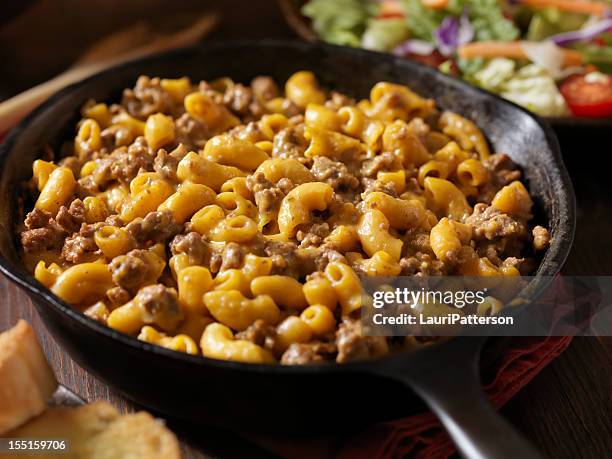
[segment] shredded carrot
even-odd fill
[[[506,42],[484,41],[482,42],[474,42],[460,46],[458,52],[460,57],[464,59],[485,58],[506,57],[512,59],[522,59],[526,58],[525,54],[520,45],[520,42]]]
[[[448,5],[448,0],[421,0],[422,3],[426,8],[438,10],[445,9]]]
[[[476,42],[467,44],[459,47],[458,53],[461,58],[465,59],[505,57],[511,59],[529,59],[522,47],[520,41],[510,42],[500,42],[491,41],[487,42]],[[566,67],[578,66],[584,63],[582,55],[577,51],[569,49],[562,49],[564,56],[563,66]]]
[[[380,5],[379,17],[386,17],[384,18],[393,17],[404,17],[405,15],[404,10],[401,4],[396,0],[383,0]]]
[[[603,16],[608,8],[607,4],[599,2],[584,0],[522,0],[522,3],[527,6],[538,9],[543,8],[556,8],[562,11],[587,14],[592,15]]]

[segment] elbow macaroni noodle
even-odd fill
[[[502,155],[493,155],[481,130],[471,121],[453,112],[438,112],[432,100],[424,98],[404,86],[388,82],[376,83],[367,99],[356,100],[324,90],[310,71],[298,71],[287,80],[283,94],[266,78],[246,87],[225,78],[195,85],[188,79],[138,79],[140,91],[127,91],[120,105],[91,102],[84,106],[73,144],[73,157],[60,162],[38,160],[33,163],[33,182],[39,193],[22,233],[25,256],[37,280],[56,295],[96,320],[147,343],[190,354],[249,363],[304,363],[305,356],[315,356],[312,361],[342,359],[347,343],[361,343],[375,356],[389,351],[388,343],[357,335],[345,339],[365,302],[359,276],[394,276],[419,274],[518,275],[520,266],[509,262],[524,254],[486,251],[487,244],[505,242],[504,221],[524,229],[531,218],[532,199]],[[478,313],[499,312],[503,305],[490,297]],[[507,247],[523,247],[530,239],[522,236]]]

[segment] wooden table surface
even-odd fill
[[[612,367],[611,338],[575,338],[568,350],[541,372],[537,377],[503,408],[502,413],[540,449],[545,456],[559,458],[598,458],[609,457],[612,446],[611,397]],[[605,167],[592,167],[595,157],[609,151],[609,132],[593,132],[560,131],[562,150],[575,187],[578,200],[578,227],[574,246],[563,272],[568,275],[612,275],[612,206],[609,174]],[[26,295],[0,275],[0,330],[7,328],[21,318],[28,320],[35,328],[60,382],[87,400],[107,399],[124,411],[132,410],[133,406],[107,386],[80,368],[61,350],[43,326]],[[226,18],[217,34],[219,38],[253,36],[287,37],[289,33],[272,2],[241,2],[232,1],[222,2]],[[238,457],[270,457],[270,454],[233,434],[209,429],[200,429],[196,436],[183,426],[172,426],[182,433],[185,458]],[[265,20],[256,29],[249,20],[250,16]],[[243,14],[234,14],[239,3]]]

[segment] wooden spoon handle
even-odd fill
[[[0,134],[5,133],[20,121],[24,117],[35,108],[47,99],[50,95],[71,84],[95,73],[105,68],[104,63],[78,67],[67,71],[54,78],[21,93],[7,100],[0,104]]]
[[[217,15],[209,14],[198,20],[188,27],[169,36],[160,37],[141,47],[123,53],[112,58],[96,62],[89,62],[70,69],[50,80],[17,95],[12,98],[0,103],[0,135],[14,126],[20,120],[54,93],[67,86],[112,66],[132,59],[167,50],[189,45],[195,42],[211,30],[217,22]]]

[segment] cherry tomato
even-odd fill
[[[592,117],[598,118],[612,116],[612,77],[599,75],[596,77],[591,74],[584,75],[576,75],[569,78],[561,84],[560,90],[568,105],[571,111],[575,116]]]

